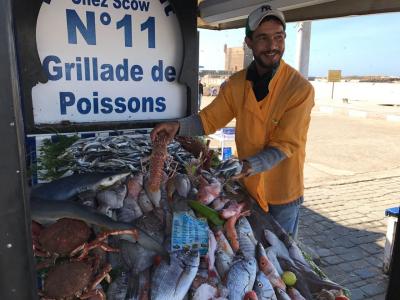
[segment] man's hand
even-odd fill
[[[231,177],[231,179],[236,180],[243,179],[241,178],[247,177],[253,174],[254,170],[251,167],[250,163],[248,161],[244,160],[242,162],[242,168],[241,173],[240,173],[237,175]]]
[[[171,142],[177,133],[180,127],[179,122],[175,121],[176,122],[171,122],[161,123],[157,124],[151,132],[150,135],[152,141],[154,142],[154,141],[159,133],[162,132],[163,132],[167,135],[168,143]]]

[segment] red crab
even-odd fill
[[[89,259],[82,261],[71,261],[53,266],[49,271],[46,277],[43,290],[39,292],[43,300],[77,299],[87,299],[96,296],[100,299],[105,299],[105,295],[103,291],[96,288],[101,281],[105,278],[110,281],[108,273],[111,271],[111,265],[107,264],[97,273],[95,269],[97,263],[91,263]]]
[[[84,222],[79,220],[67,218],[57,220],[57,222],[45,228],[37,222],[32,221],[32,226],[33,248],[36,256],[47,257],[52,258],[53,262],[59,257],[72,257],[81,252],[81,253],[77,259],[80,260],[87,256],[88,252],[94,248],[99,247],[105,251],[119,251],[115,249],[109,246],[104,242],[109,235],[132,234],[136,239],[138,234],[135,229],[127,230],[123,230],[105,231],[98,235],[96,239],[89,243],[88,242],[91,232],[90,227]],[[45,261],[37,265],[38,270],[39,269],[49,266],[49,261]]]
[[[98,247],[106,251],[120,251],[107,245],[105,241],[109,235],[130,234],[137,240],[138,234],[135,229],[123,230],[105,231],[101,233],[92,241],[87,242],[91,234],[91,230],[85,222],[74,219],[64,218],[59,220],[55,223],[45,228],[38,223],[32,221],[32,226],[33,246],[35,255],[45,257],[51,257],[53,261],[44,261],[38,264],[36,269],[40,269],[51,266],[45,280],[43,291],[39,292],[43,299],[49,300],[74,299],[87,299],[95,296],[99,299],[105,299],[104,293],[95,287],[105,278],[109,279],[108,273],[111,269],[111,264],[106,264],[100,271],[99,268],[100,261],[98,256],[89,256],[89,251]],[[59,257],[69,257],[67,261],[54,265],[54,261]]]

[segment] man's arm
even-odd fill
[[[198,114],[194,114],[190,116],[179,120],[179,124],[180,126],[179,130],[177,134],[183,136],[200,136],[204,135],[204,130],[202,125],[201,120]]]

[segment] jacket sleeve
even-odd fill
[[[282,151],[286,156],[290,158],[294,152],[305,148],[308,130],[311,118],[311,111],[314,104],[314,90],[311,84],[307,83],[304,87],[298,89],[297,91],[289,101],[289,104],[279,121],[272,134],[270,141],[267,146],[275,147]]]
[[[218,129],[225,127],[235,116],[232,102],[232,93],[229,81],[221,86],[220,91],[217,97],[206,107],[199,112],[199,114],[203,127],[204,131],[206,135],[214,133]]]

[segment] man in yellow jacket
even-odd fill
[[[286,25],[283,13],[268,6],[264,5],[251,13],[247,20],[245,42],[253,52],[254,60],[248,68],[233,74],[223,86],[214,101],[197,114],[174,122],[158,124],[151,133],[152,140],[161,131],[166,131],[171,139],[179,132],[180,135],[208,135],[225,126],[236,117],[236,127],[235,138],[239,159],[243,161],[243,169],[241,175],[248,192],[253,196],[264,211],[269,212],[282,227],[291,235],[296,237],[297,233],[300,206],[303,201],[303,172],[305,156],[305,147],[311,112],[314,102],[314,91],[312,85],[298,72],[284,62],[282,58],[285,49]]]

